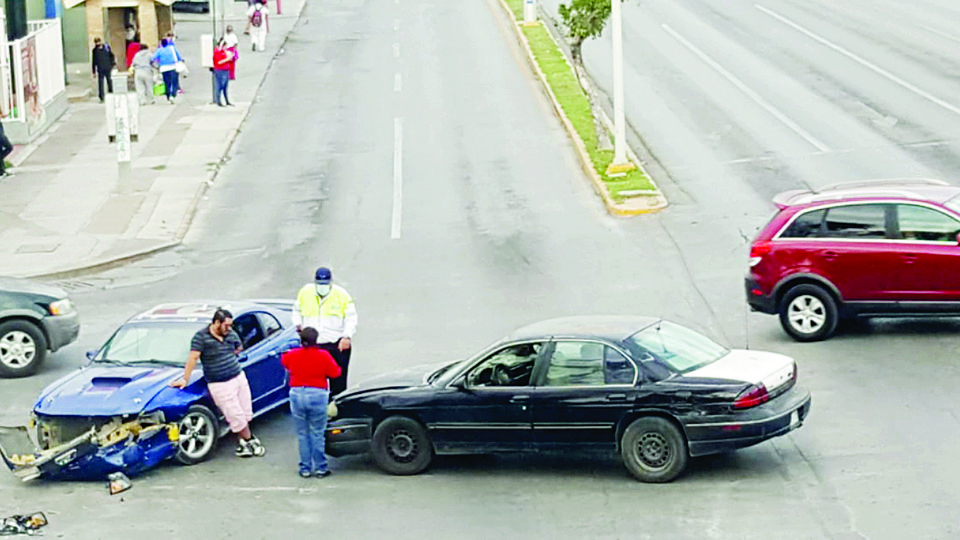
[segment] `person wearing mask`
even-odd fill
[[[177,63],[182,61],[183,59],[173,42],[168,38],[164,38],[157,50],[151,57],[151,61],[157,64],[165,85],[165,94],[170,104],[174,104],[179,86],[179,74],[177,70]]]
[[[91,52],[92,68],[93,76],[97,78],[98,86],[98,94],[100,102],[103,103],[105,99],[104,81],[106,81],[107,90],[113,94],[113,86],[111,77],[111,73],[115,65],[115,57],[109,45],[105,44],[99,36],[94,39],[94,47]]]
[[[227,90],[231,68],[233,61],[233,56],[231,51],[227,49],[225,40],[221,38],[213,52],[213,70],[216,86],[216,103],[220,106],[233,106],[228,97]],[[223,99],[221,102],[221,93]]]
[[[251,40],[251,46],[253,51],[264,51],[266,37],[269,30],[269,10],[262,0],[256,0],[253,6],[248,9],[247,14],[250,30]]]
[[[262,457],[265,453],[265,449],[260,441],[251,432],[249,424],[253,417],[251,390],[247,379],[239,363],[238,355],[242,348],[241,340],[232,328],[234,316],[227,310],[218,308],[213,315],[212,322],[197,332],[192,338],[189,353],[182,377],[171,382],[170,387],[183,389],[190,380],[191,375],[198,361],[201,363],[208,390],[214,402],[226,420],[231,431],[237,435],[238,445],[234,454],[239,457]]]
[[[236,63],[239,57],[238,52],[239,38],[235,33],[232,25],[227,25],[223,38],[226,44],[226,48],[233,54],[233,60],[230,65],[230,74],[229,78],[231,81],[236,79],[235,74]]]
[[[292,315],[293,322],[299,329],[311,327],[318,331],[318,347],[329,352],[341,369],[341,375],[331,381],[330,395],[334,397],[346,389],[349,365],[352,348],[352,338],[356,332],[358,323],[358,315],[353,299],[345,289],[332,283],[332,273],[329,268],[321,267],[316,270],[314,282],[304,285],[298,292]]]
[[[132,65],[134,76],[135,87],[138,99],[140,105],[152,104],[156,102],[153,95],[154,75],[154,69],[152,63],[152,54],[148,45],[141,43],[138,51],[132,59]]]
[[[317,346],[318,331],[310,326],[300,330],[301,347],[284,353],[281,358],[282,365],[289,371],[290,399],[290,406],[296,430],[299,450],[299,475],[304,478],[314,477],[323,478],[330,475],[325,454],[325,432],[327,421],[327,407],[329,400],[328,379],[339,377],[341,370],[329,353]]]

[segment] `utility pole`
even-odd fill
[[[613,47],[614,125],[615,130],[614,137],[614,159],[607,169],[606,174],[611,177],[621,176],[636,168],[626,157],[623,68],[621,0],[611,0],[612,35]]]

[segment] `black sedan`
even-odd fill
[[[378,377],[348,390],[336,398],[327,432],[327,453],[333,456],[371,452],[378,466],[392,474],[416,474],[427,468],[435,454],[469,454],[568,448],[607,448],[618,451],[630,473],[643,482],[670,482],[684,471],[689,457],[729,451],[753,445],[800,427],[810,409],[810,392],[798,386],[795,360],[782,355],[750,350],[730,350],[687,328],[661,319],[638,317],[575,317],[543,321],[520,329],[471,358],[441,366],[415,368]]]

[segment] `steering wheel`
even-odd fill
[[[502,364],[498,364],[493,367],[493,372],[491,378],[495,385],[500,386],[510,386],[512,379],[506,367]]]

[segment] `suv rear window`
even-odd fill
[[[886,238],[885,216],[887,205],[873,204],[864,204],[862,205],[848,205],[833,207],[828,209],[824,225],[825,236],[831,237],[854,238]]]
[[[825,208],[802,214],[795,219],[784,231],[780,236],[784,238],[807,238],[820,236],[821,229],[826,211]]]

